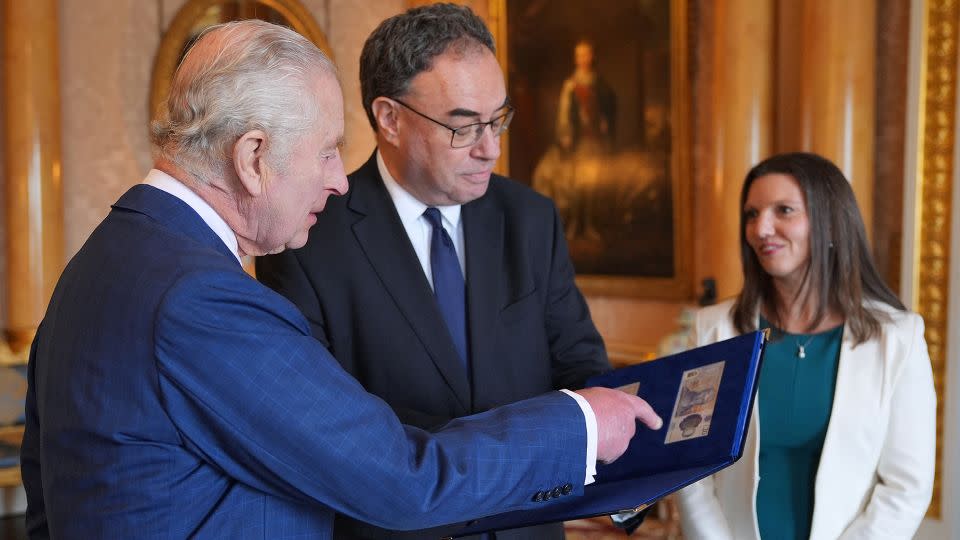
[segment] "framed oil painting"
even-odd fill
[[[678,0],[491,0],[489,14],[499,56],[507,81],[508,94],[518,113],[504,138],[499,170],[554,199],[560,213],[580,286],[587,294],[687,300],[692,294],[690,267],[690,198],[689,87],[687,81],[686,1]]]

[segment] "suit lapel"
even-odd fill
[[[137,184],[129,189],[112,207],[141,213],[153,219],[164,226],[211,248],[236,261],[236,257],[213,230],[205,223],[198,213],[185,202],[172,195],[152,186],[144,184]]]
[[[822,531],[835,529],[836,518],[834,499],[840,494],[836,489],[839,478],[843,478],[845,469],[850,464],[843,459],[857,454],[835,449],[851,445],[879,444],[883,441],[869,441],[870,437],[864,437],[863,421],[870,422],[882,408],[880,389],[884,387],[883,381],[886,352],[880,347],[880,340],[873,338],[855,347],[854,339],[847,325],[843,330],[833,403],[814,483],[815,504],[811,519],[810,538],[834,538],[836,533],[826,534]],[[866,430],[872,434],[876,431]],[[852,434],[858,435],[851,439]]]
[[[351,226],[356,239],[387,291],[420,340],[432,360],[456,396],[466,414],[470,412],[471,392],[466,372],[450,337],[432,291],[378,171],[375,156],[350,177],[351,188],[348,205],[351,210],[362,216]]]
[[[477,394],[484,388],[492,388],[504,375],[491,364],[495,356],[491,349],[494,345],[492,337],[496,335],[500,297],[502,258],[504,250],[503,242],[504,216],[489,194],[463,206],[464,233],[465,237],[469,344],[472,364],[473,406],[477,403]]]

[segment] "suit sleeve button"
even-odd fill
[[[538,491],[532,498],[533,502],[542,502],[544,499],[544,492],[540,491]]]
[[[554,498],[558,498],[562,495],[562,491],[561,487],[555,487],[551,494],[553,499]]]
[[[562,485],[561,491],[563,495],[567,495],[571,493],[573,489],[573,488],[572,484],[568,483],[566,483],[563,487]]]

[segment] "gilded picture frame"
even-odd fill
[[[688,75],[687,0],[610,0],[600,3],[583,0],[490,0],[489,17],[509,95],[518,112],[508,132],[504,134],[498,172],[528,184],[555,200],[563,221],[580,288],[588,295],[638,297],[684,301],[692,297],[691,241],[690,94]]]
[[[189,0],[176,14],[162,37],[152,71],[149,105],[149,118],[153,119],[161,106],[165,103],[172,78],[187,48],[204,28],[229,21],[256,18],[287,26],[307,38],[332,59],[332,51],[324,34],[307,8],[297,0],[258,0],[241,2],[236,0]]]

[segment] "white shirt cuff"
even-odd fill
[[[560,390],[575,399],[582,411],[585,419],[587,440],[586,459],[586,472],[584,485],[593,484],[596,471],[598,433],[597,423],[595,415],[591,407],[585,398],[574,392],[564,389]]]

